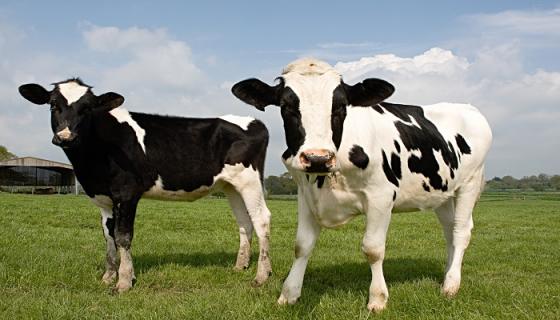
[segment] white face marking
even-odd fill
[[[111,115],[116,118],[119,123],[127,123],[134,131],[136,135],[138,142],[141,146],[142,150],[146,153],[145,144],[144,145],[145,130],[139,126],[137,122],[133,120],[130,114],[126,109],[122,107],[118,107],[110,111]]]
[[[247,117],[239,116],[229,114],[219,117],[219,118],[234,124],[240,127],[244,130],[248,130],[248,127],[251,122],[255,120],[255,119],[251,117]]]
[[[62,95],[66,98],[68,106],[77,101],[87,92],[89,88],[85,86],[83,86],[78,83],[74,81],[63,83],[58,85],[59,91]]]
[[[341,82],[341,76],[329,65],[323,62],[312,59],[303,59],[290,64],[284,71],[283,78],[285,82],[285,86],[291,88],[298,97],[302,125],[305,130],[305,140],[299,151],[314,149],[324,149],[335,152],[336,150],[332,137],[331,117],[333,94],[335,89]],[[296,156],[294,161],[298,162],[300,157]]]
[[[64,140],[69,139],[71,135],[71,132],[67,126],[66,128],[65,128],[57,133],[57,136]]]

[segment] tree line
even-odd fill
[[[486,190],[507,191],[511,190],[534,191],[560,191],[560,175],[554,175],[540,174],[538,175],[526,176],[520,179],[517,179],[511,176],[495,177],[487,182],[486,186]]]
[[[486,190],[491,191],[513,191],[517,190],[526,191],[560,191],[560,175],[554,175],[540,174],[538,175],[528,176],[518,179],[511,176],[496,177],[486,182]],[[297,195],[297,185],[287,171],[279,176],[272,175],[265,178],[265,187],[269,195]]]

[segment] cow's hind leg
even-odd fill
[[[272,271],[269,253],[270,223],[270,212],[265,203],[264,194],[258,172],[250,168],[245,168],[242,173],[235,178],[232,184],[241,196],[251,220],[253,227],[258,238],[259,248],[259,257],[257,267],[257,273],[252,285],[255,286],[260,286],[268,279]]]
[[[120,257],[120,264],[118,272],[118,276],[119,278],[115,288],[119,292],[123,292],[128,290],[132,287],[135,277],[131,252],[131,244],[133,237],[133,229],[136,210],[139,198],[128,200],[129,201],[124,201],[114,206],[113,212],[114,212],[116,220],[115,231],[115,241]]]
[[[439,220],[442,225],[447,244],[447,254],[448,254],[442,293],[448,297],[452,297],[456,295],[460,287],[462,262],[465,251],[469,244],[473,226],[472,211],[479,197],[483,185],[482,172],[476,174],[465,184],[457,191],[455,199],[451,199],[436,210]]]
[[[248,268],[250,260],[251,250],[251,244],[253,229],[252,222],[244,202],[240,194],[232,187],[228,185],[224,190],[228,198],[231,207],[239,228],[239,237],[240,243],[236,263],[234,269],[237,270],[243,270]]]
[[[101,219],[104,236],[106,240],[106,255],[105,272],[102,278],[102,282],[108,285],[112,283],[116,279],[117,275],[117,268],[118,260],[116,248],[114,230],[115,222],[111,208],[101,208]]]

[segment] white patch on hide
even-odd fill
[[[130,114],[126,109],[122,107],[118,107],[110,111],[111,115],[116,118],[119,123],[127,123],[134,131],[136,135],[138,142],[141,146],[142,150],[146,153],[145,144],[144,145],[145,130],[139,126],[137,122],[133,120]]]
[[[229,114],[219,117],[219,118],[234,124],[240,127],[244,130],[248,130],[248,127],[251,122],[255,120],[255,119],[251,117],[247,117],[239,116]]]

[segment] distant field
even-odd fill
[[[296,319],[300,318],[341,319],[375,318],[382,319],[560,319],[560,195],[551,193],[517,195],[494,193],[484,195],[475,212],[475,227],[471,244],[464,260],[463,285],[457,299],[448,300],[439,295],[439,288],[443,275],[445,248],[441,230],[435,216],[430,213],[401,213],[393,215],[384,267],[390,295],[388,309],[380,315],[367,314],[366,306],[370,271],[360,250],[364,221],[361,216],[339,230],[324,230],[308,266],[301,300],[296,306],[280,307],[275,303],[292,261],[296,218],[296,201],[270,200],[268,204],[272,212],[272,256],[274,275],[262,288],[252,288],[249,283],[255,273],[254,259],[249,270],[239,273],[232,271],[238,244],[237,228],[225,199],[208,199],[190,203],[141,200],[133,245],[133,253],[138,281],[131,292],[115,296],[100,281],[104,266],[104,244],[98,211],[84,196],[37,196],[0,194],[0,319],[29,318],[68,319],[118,318],[127,319],[173,318],[194,319]],[[253,254],[256,259],[257,248],[255,240]]]

